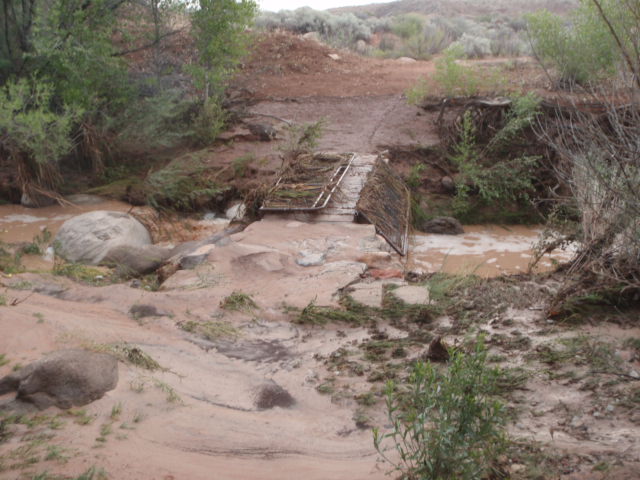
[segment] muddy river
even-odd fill
[[[426,234],[416,235],[412,238],[412,246],[409,258],[409,265],[427,272],[472,273],[482,276],[493,276],[526,272],[534,254],[533,247],[540,237],[542,226],[522,226],[473,225],[464,227],[465,235],[430,235]],[[566,250],[555,250],[551,255],[547,255],[537,264],[536,271],[550,270],[555,263],[569,260],[574,253],[572,249]]]
[[[82,195],[78,197],[79,202],[63,206],[55,205],[35,209],[16,205],[0,205],[0,241],[5,243],[30,242],[46,228],[54,235],[65,220],[86,212],[97,210],[106,210],[126,212],[132,207],[128,203]]]
[[[533,247],[542,232],[542,226],[522,226],[473,225],[465,227],[465,235],[448,235],[421,234],[412,236],[410,252],[407,261],[409,267],[427,272],[472,273],[483,276],[494,276],[504,274],[522,273],[526,271],[533,256]],[[46,229],[54,236],[64,221],[76,215],[95,210],[127,211],[132,207],[126,203],[109,200],[101,200],[94,197],[79,197],[80,203],[62,206],[57,205],[36,209],[22,207],[18,205],[0,205],[0,242],[8,243],[31,242]],[[557,262],[568,261],[574,252],[570,250],[557,250],[543,258],[537,266],[537,270],[548,270]],[[40,269],[46,265],[39,265],[38,258],[26,259],[29,267]]]

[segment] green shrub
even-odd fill
[[[353,48],[359,40],[369,40],[374,29],[387,29],[386,22],[375,19],[361,19],[350,13],[342,14],[333,14],[327,11],[318,11],[306,6],[293,11],[283,10],[276,12],[261,12],[256,20],[256,24],[259,28],[270,31],[281,29],[301,34],[315,32],[327,44],[342,48]]]
[[[450,363],[443,371],[428,363],[417,362],[408,381],[406,391],[392,382],[388,383],[385,391],[388,417],[393,429],[382,435],[378,429],[374,429],[374,445],[378,452],[405,478],[428,480],[473,480],[484,478],[490,474],[506,444],[505,429],[505,411],[503,405],[491,397],[497,390],[499,370],[486,367],[486,351],[481,340],[473,354],[466,355],[460,352],[453,352]],[[399,460],[392,460],[395,456],[386,455],[386,445],[389,441],[398,453]]]
[[[478,93],[480,86],[480,79],[477,73],[472,69],[458,63],[457,60],[463,58],[465,53],[463,48],[460,44],[450,46],[445,52],[443,56],[436,61],[436,71],[434,75],[435,81],[443,88],[445,96],[472,96]]]
[[[119,161],[195,138],[202,143],[208,143],[216,136],[224,121],[220,101],[228,80],[251,41],[247,29],[257,8],[253,0],[200,0],[188,8],[177,0],[140,2],[129,0],[113,2],[99,0],[88,3],[82,0],[27,0],[23,2],[9,1],[2,15],[3,33],[0,37],[0,155],[6,157],[19,175],[18,181],[31,197],[42,194],[51,196],[62,181],[57,162],[65,157],[66,165],[79,168],[90,164],[98,175]],[[198,53],[196,62],[175,60],[166,45],[166,38],[184,29],[175,26],[176,20],[190,22],[194,42]],[[130,71],[126,62],[127,54],[152,49],[153,54],[136,57],[136,71]],[[198,111],[190,98],[194,82],[202,95]]]
[[[456,215],[464,215],[471,208],[470,197],[474,193],[486,204],[526,200],[533,189],[534,169],[540,157],[523,155],[515,156],[511,155],[510,146],[516,137],[531,125],[537,114],[539,101],[533,94],[513,99],[511,108],[507,114],[504,126],[481,148],[475,137],[475,128],[471,111],[467,110],[463,116],[459,140],[454,146],[451,160],[458,170],[457,188],[453,206]]]
[[[193,66],[191,71],[199,87],[204,92],[205,106],[206,111],[206,101],[211,97],[215,97],[222,92],[227,80],[246,53],[251,39],[246,33],[246,29],[250,26],[257,11],[257,4],[252,0],[198,0],[198,9],[192,13],[192,33],[197,49],[199,60],[198,65]]]
[[[8,153],[10,158],[16,165],[20,165],[19,171],[23,181],[29,181],[28,174],[45,188],[54,188],[60,180],[57,174],[57,162],[71,150],[73,144],[70,135],[74,121],[81,114],[80,110],[68,108],[53,110],[53,86],[47,82],[34,80],[20,79],[15,81],[10,81],[0,88],[0,149]]]
[[[305,124],[291,125],[287,127],[284,142],[278,148],[282,154],[287,159],[294,159],[299,155],[305,153],[311,153],[317,146],[320,138],[322,137],[326,123],[325,118],[318,121]]]
[[[193,137],[196,142],[201,145],[206,145],[212,143],[217,137],[224,127],[227,116],[222,106],[219,96],[206,98],[200,110],[195,116],[192,127]]]
[[[528,31],[534,52],[545,67],[555,69],[561,83],[566,84],[584,84],[612,74],[620,57],[613,38],[604,22],[599,19],[590,4],[583,2],[582,6],[572,15],[569,26],[559,17],[545,10],[527,16]]]
[[[467,58],[483,58],[491,54],[491,43],[490,39],[479,36],[464,33],[460,39],[452,45],[459,45]]]
[[[161,169],[150,174],[145,181],[144,189],[147,197],[148,204],[158,209],[169,208],[177,210],[191,210],[198,207],[197,202],[204,198],[213,197],[222,191],[223,187],[217,184],[215,180],[205,174],[207,167],[202,159],[196,153],[177,158]]]

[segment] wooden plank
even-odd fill
[[[410,217],[410,193],[404,182],[391,168],[384,160],[378,159],[373,170],[367,180],[365,187],[363,188],[356,206],[357,213],[362,216],[376,227],[376,231],[385,238],[390,245],[401,255],[406,255],[408,248],[408,233]]]

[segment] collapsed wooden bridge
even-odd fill
[[[261,208],[262,212],[267,215],[287,215],[306,222],[357,222],[374,224],[376,230],[400,255],[406,255],[408,247],[408,235],[410,220],[410,193],[401,178],[390,168],[382,157],[369,154],[345,153],[339,154],[322,152],[301,156],[285,168],[265,199]]]

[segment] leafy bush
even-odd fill
[[[478,93],[480,86],[480,80],[476,72],[469,67],[463,66],[456,61],[464,56],[464,48],[460,45],[451,45],[445,52],[443,56],[436,61],[436,71],[434,77],[436,81],[443,89],[446,96],[471,96]]]
[[[545,67],[555,69],[561,84],[584,84],[611,74],[620,57],[613,38],[604,22],[598,19],[591,6],[584,2],[571,18],[571,22],[568,26],[558,17],[546,10],[527,16],[528,30],[534,52]]]
[[[145,181],[145,189],[148,203],[155,208],[161,209],[167,207],[179,210],[193,210],[201,198],[209,198],[221,192],[223,188],[216,183],[214,179],[208,178],[204,173],[207,168],[201,158],[194,154],[177,158],[161,169],[150,174]]]
[[[57,162],[72,149],[72,145],[70,135],[73,123],[81,113],[78,109],[64,108],[53,111],[53,87],[47,83],[22,79],[8,82],[0,91],[0,151],[7,152],[9,157],[17,167],[21,184],[27,186],[32,178],[46,189],[55,189],[60,181],[57,171]]]
[[[392,25],[392,32],[405,40],[417,36],[421,34],[425,24],[425,19],[423,16],[415,14],[406,14],[395,18]]]
[[[283,10],[277,13],[269,12],[262,12],[255,22],[258,27],[267,30],[282,29],[301,34],[316,32],[324,42],[333,46],[350,48],[354,47],[359,40],[369,40],[374,29],[379,30],[389,29],[387,22],[374,20],[375,21],[362,20],[352,14],[331,14],[330,12],[313,10],[309,7],[303,7],[293,11]]]
[[[464,33],[460,39],[452,45],[459,45],[467,58],[482,58],[491,54],[491,41],[487,38],[472,35]]]
[[[192,33],[198,51],[199,63],[191,69],[198,86],[204,91],[204,99],[221,94],[227,80],[246,52],[251,38],[244,31],[250,26],[257,11],[257,4],[252,0],[199,0],[197,10],[192,13]]]
[[[220,96],[215,96],[205,100],[200,110],[193,120],[193,129],[192,133],[194,139],[198,144],[205,145],[212,143],[217,137],[224,127],[227,116],[222,106]]]
[[[473,354],[466,355],[455,351],[447,368],[441,371],[430,363],[417,363],[408,381],[406,390],[390,381],[385,389],[388,418],[393,430],[383,435],[378,429],[374,429],[374,445],[380,454],[407,478],[426,480],[474,480],[485,477],[490,474],[498,457],[505,447],[505,411],[503,405],[491,396],[496,390],[499,370],[486,368],[486,350],[480,340]],[[392,460],[385,452],[385,445],[390,440],[399,456],[399,461]]]
[[[463,215],[471,208],[470,197],[474,193],[486,204],[527,200],[529,194],[533,189],[534,169],[540,157],[521,155],[512,156],[510,146],[515,138],[531,125],[536,118],[539,100],[532,94],[514,99],[503,126],[483,147],[479,146],[475,136],[475,127],[471,111],[467,110],[462,118],[459,141],[454,145],[451,161],[459,170],[454,207],[456,214]]]
[[[304,153],[310,153],[317,147],[319,139],[322,137],[326,123],[325,119],[318,120],[320,121],[304,124],[295,124],[287,127],[284,143],[278,148],[286,160],[294,160],[300,155]]]
[[[199,139],[199,117],[206,110],[203,106],[193,119],[191,114],[195,104],[193,99],[186,98],[183,92],[169,89],[162,91],[157,94],[134,101],[126,107],[99,121],[96,126],[111,131],[112,133],[103,132],[100,138],[108,138],[111,143],[110,147],[104,146],[102,150],[112,149],[114,155],[123,156],[128,152],[140,154],[160,148],[170,148],[188,139]]]
[[[70,166],[79,167],[90,164],[98,174],[104,173],[107,162],[169,146],[196,137],[204,141],[211,141],[225,117],[221,113],[220,100],[230,75],[248,46],[247,28],[257,8],[253,0],[201,0],[189,10],[178,0],[139,2],[128,0],[118,2],[71,0],[7,2],[3,15],[3,33],[0,37],[0,155],[7,157],[18,174],[20,186],[30,197],[44,194],[51,196],[61,181],[57,163],[64,157]],[[190,29],[197,49],[197,58],[169,59],[164,39]],[[154,55],[136,56],[136,66],[130,67],[124,60],[129,53],[155,49]],[[192,95],[194,82],[202,94],[201,102],[195,102]],[[190,28],[176,27],[177,20],[191,22]],[[146,58],[153,58],[154,65],[143,65]],[[133,67],[145,72],[133,72]]]
[[[514,28],[499,28],[489,32],[491,54],[494,56],[503,57],[514,57],[526,54],[530,54],[529,48]]]

